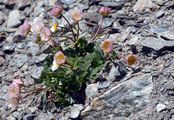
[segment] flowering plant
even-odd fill
[[[51,17],[53,18],[51,27],[45,26],[43,19],[39,17],[34,19],[32,23],[26,22],[20,27],[22,36],[25,37],[29,34],[34,36],[36,42],[41,43],[50,44],[49,55],[45,60],[44,67],[41,76],[38,82],[44,84],[46,87],[43,89],[37,89],[34,91],[40,90],[38,91],[44,90],[44,95],[46,99],[43,101],[52,101],[61,105],[66,105],[74,102],[79,103],[83,103],[85,99],[84,92],[84,88],[86,87],[86,83],[92,81],[96,80],[101,75],[101,71],[105,64],[105,60],[112,60],[116,58],[116,54],[113,50],[113,40],[105,39],[100,42],[96,42],[96,38],[101,27],[101,25],[94,35],[90,40],[85,37],[85,34],[82,34],[79,24],[80,20],[83,19],[84,14],[77,8],[71,11],[71,16],[74,21],[71,25],[69,21],[62,13],[64,8],[60,5],[56,5],[50,12]],[[22,83],[19,81],[18,83],[14,82],[9,86],[9,102],[13,101],[18,104],[19,95],[20,97],[21,85]],[[99,10],[99,14],[103,16],[103,18],[109,15],[111,9],[107,7],[103,7]],[[67,22],[68,26],[59,26],[57,19],[60,18],[64,19]],[[131,65],[135,63],[134,61],[134,57],[129,57],[128,60]],[[66,39],[57,40],[57,36],[59,38],[64,38]],[[61,46],[63,42],[66,46]],[[10,104],[14,106],[14,103]]]

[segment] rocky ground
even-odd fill
[[[43,53],[48,49],[49,45],[40,46],[36,44],[30,37],[23,40],[19,38],[18,27],[20,25],[26,20],[32,21],[37,16],[42,15],[46,18],[48,12],[56,0],[0,0],[0,116],[2,120],[65,120],[69,119],[86,120],[174,120],[174,25],[174,2],[171,0],[60,0],[65,9],[64,14],[68,14],[68,10],[76,6],[84,11],[88,12],[80,24],[84,31],[93,32],[100,21],[101,16],[97,14],[97,10],[102,6],[108,6],[112,8],[112,13],[104,21],[103,27],[109,30],[104,36],[113,40],[118,46],[114,49],[120,52],[124,56],[131,52],[139,56],[139,64],[133,68],[129,68],[121,61],[107,66],[106,74],[104,75],[106,79],[104,82],[99,82],[87,85],[86,94],[87,98],[84,105],[78,104],[64,108],[63,110],[52,106],[49,110],[39,109],[38,104],[38,99],[34,96],[30,96],[21,101],[16,111],[9,111],[5,103],[6,94],[9,83],[16,77],[21,77],[26,86],[32,85],[39,77],[43,68],[43,62],[47,54]]]

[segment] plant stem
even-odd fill
[[[95,34],[92,38],[91,41],[93,41],[95,39],[99,32],[101,28],[104,18],[103,17],[100,25],[97,30]]]
[[[33,94],[34,93],[44,91],[48,89],[42,88],[38,88],[30,91],[27,91],[28,94],[26,95],[22,98],[21,99],[21,100]],[[21,93],[25,93],[27,92],[23,92]]]
[[[77,33],[77,40],[79,38],[79,34],[80,30],[79,21],[77,23],[77,28],[78,26],[77,30],[78,28]]]
[[[76,41],[76,36],[73,30],[72,26],[64,15],[62,15],[62,16],[68,24],[70,28],[72,33],[73,33],[74,41]]]

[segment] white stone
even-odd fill
[[[159,103],[159,105],[158,103],[156,107],[157,111],[158,112],[159,112],[165,109],[166,109],[167,106],[165,104]]]

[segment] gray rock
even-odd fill
[[[61,0],[62,3],[70,5],[68,4],[72,4],[76,2],[76,0]]]
[[[54,119],[54,117],[52,113],[45,113],[41,112],[35,119],[36,120],[49,120]]]
[[[157,112],[159,112],[167,108],[168,107],[164,104],[161,103],[157,104],[156,108]]]
[[[40,54],[40,46],[37,44],[33,42],[29,42],[27,45],[27,51],[28,53],[34,55],[32,56],[36,56],[39,52]]]
[[[151,1],[159,5],[163,5],[165,1],[166,0],[153,0]]]
[[[46,54],[42,54],[38,56],[36,56],[36,59],[35,63],[38,63],[43,62],[48,55]]]
[[[139,38],[140,40],[140,36],[133,36],[131,39],[126,41],[126,44],[131,45],[138,45],[140,41]]]
[[[43,66],[38,66],[40,67],[34,66],[33,69],[29,70],[31,71],[31,76],[35,79],[39,79],[41,75],[42,69],[43,71]]]
[[[95,13],[92,9],[92,11],[88,11],[88,13],[83,17],[90,21],[98,23],[98,21],[100,21],[102,17],[103,16],[99,15],[96,11]]]
[[[97,84],[89,84],[91,85],[87,85],[87,87],[85,91],[87,98],[91,98],[97,96],[98,94],[98,89]]]
[[[107,88],[110,86],[111,82],[109,81],[106,81],[102,82],[97,82],[98,89],[102,89]]]
[[[162,35],[160,36],[168,40],[174,40],[174,32],[173,34],[174,31],[170,31],[168,30],[164,32],[163,32],[159,35]]]
[[[122,7],[124,3],[122,2],[108,2],[102,1],[104,2],[100,2],[99,4],[104,6],[115,7],[114,9],[117,9]]]
[[[163,10],[159,10],[161,11],[156,12],[155,16],[157,17],[155,18],[160,18],[165,15],[165,12]]]
[[[28,59],[29,59],[27,55],[25,54],[18,54],[14,55],[15,56],[11,59],[13,60],[10,60],[9,64],[11,65],[9,66],[13,66],[18,69],[19,68],[26,63],[27,63]]]
[[[3,52],[7,54],[13,53],[16,46],[14,45],[16,44],[5,44],[3,47]]]
[[[74,119],[78,117],[80,114],[80,112],[83,108],[84,107],[80,104],[74,104],[74,105],[70,107],[71,113],[70,112],[70,117]]]
[[[114,21],[114,19],[110,18],[106,18],[103,20],[102,27],[105,28],[111,26]],[[100,26],[102,21],[102,20],[100,20],[99,23]]]
[[[14,10],[10,12],[9,15],[7,23],[7,27],[18,27],[21,23],[21,16],[19,10]]]
[[[173,47],[174,45],[174,41],[167,41],[160,38],[148,37],[145,38],[145,39],[141,41],[141,44],[142,46],[150,48],[156,51],[158,51],[166,47]]]
[[[108,80],[111,81],[119,80],[124,77],[127,73],[128,71],[122,62],[120,62],[116,64],[115,63],[113,64],[108,76],[107,77]]]
[[[149,74],[144,74],[137,76],[133,77],[128,80],[121,83],[114,87],[110,90],[106,92],[102,95],[100,96],[96,99],[92,101],[92,105],[93,109],[86,113],[83,117],[86,119],[93,119],[95,118],[106,119],[108,118],[110,114],[112,114],[116,117],[115,118],[119,117],[123,117],[123,119],[129,119],[130,114],[131,115],[135,115],[140,111],[145,109],[150,102],[150,97],[153,87],[152,76]]]
[[[31,1],[29,0],[18,0],[18,8],[21,10],[25,9],[25,8],[31,4]]]

